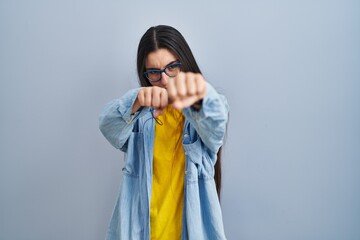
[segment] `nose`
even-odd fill
[[[160,81],[162,85],[166,88],[168,83],[168,79],[169,75],[168,77],[163,71],[161,74],[161,81]]]

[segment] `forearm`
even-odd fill
[[[214,88],[207,82],[207,92],[205,96],[202,100],[200,104],[200,108],[196,109],[194,106],[187,108],[183,109],[183,113],[193,126],[206,146],[214,152],[217,152],[220,146],[222,145],[228,119],[228,111],[229,109],[226,98],[222,95],[218,94]]]
[[[116,148],[123,150],[125,150],[126,146],[126,142],[131,133],[134,126],[134,122],[140,117],[141,113],[138,107],[133,113],[134,105],[136,100],[138,89],[134,89],[127,92],[124,96],[119,99],[115,99],[106,104],[101,113],[99,119],[99,127],[102,133],[107,140]]]

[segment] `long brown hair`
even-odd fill
[[[142,37],[139,43],[137,55],[137,69],[140,85],[144,87],[147,86],[152,86],[150,82],[145,78],[143,74],[146,70],[145,64],[146,58],[148,54],[161,48],[169,50],[182,64],[182,71],[186,72],[201,73],[200,69],[198,66],[190,48],[185,39],[179,31],[172,27],[164,25],[158,25],[160,26],[150,27]],[[221,147],[217,154],[217,160],[214,167],[215,169],[215,174],[214,178],[219,199],[220,199],[221,185]]]

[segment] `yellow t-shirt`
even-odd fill
[[[153,166],[152,193],[150,212],[151,240],[176,240],[181,239],[183,202],[184,192],[184,182],[185,156],[182,144],[182,137],[184,122],[184,117],[180,111],[168,106],[158,118],[164,125],[155,124],[155,131]]]

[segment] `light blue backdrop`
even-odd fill
[[[103,239],[120,185],[123,155],[108,144],[98,130],[98,113],[105,103],[137,85],[135,66],[137,45],[141,36],[149,26],[160,24],[172,25],[180,30],[188,41],[206,78],[229,99],[231,115],[223,165],[224,180],[222,202],[226,232],[229,239],[256,240],[340,240],[360,240],[360,2],[355,0],[251,1],[152,1],[78,0],[52,1],[0,0],[0,240],[56,240],[79,239],[94,240]]]

